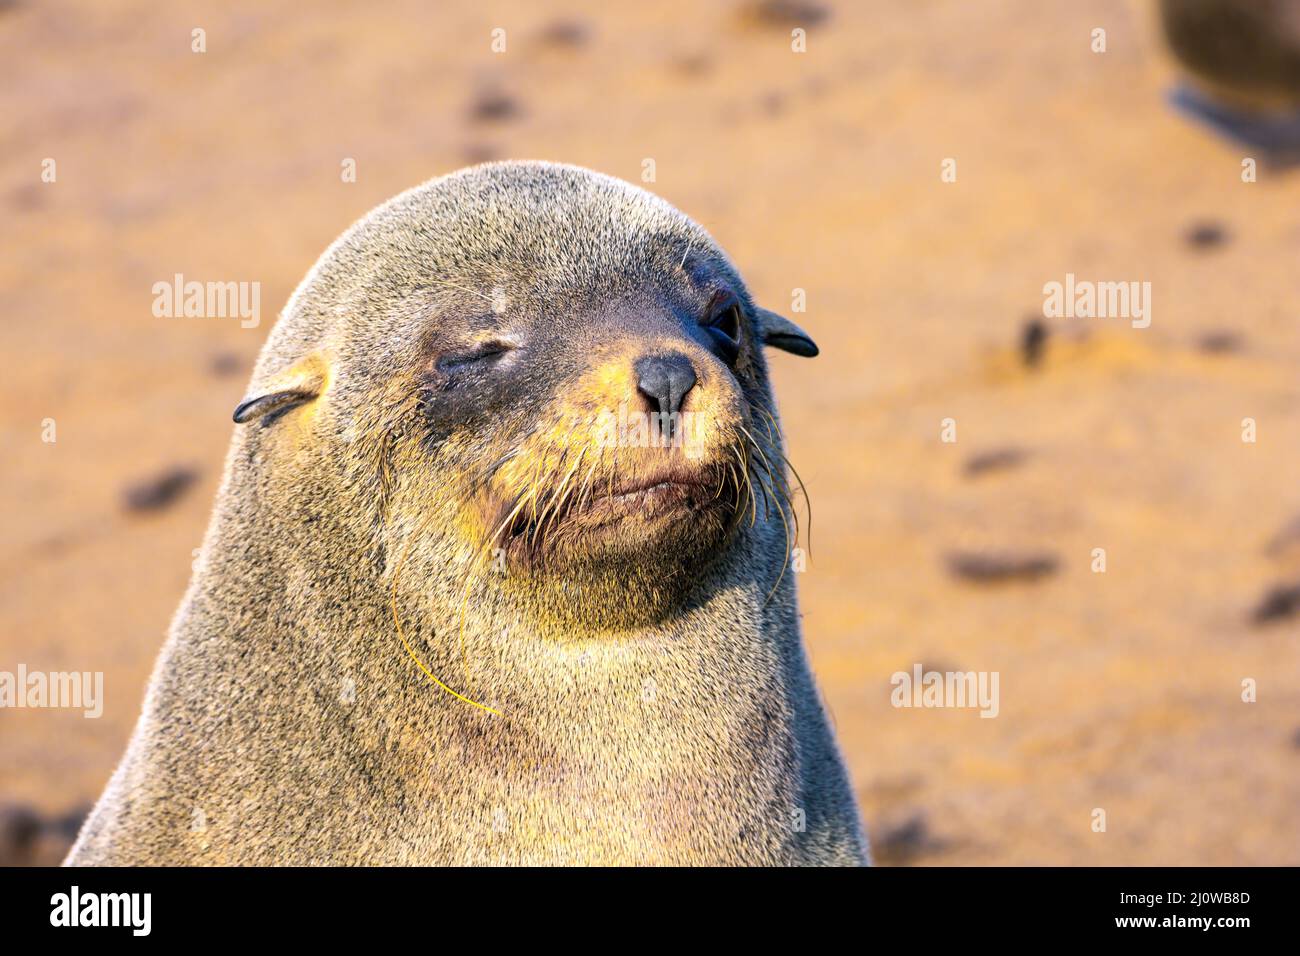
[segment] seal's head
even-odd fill
[[[702,228],[660,199],[623,182],[571,166],[513,162],[478,166],[431,182],[380,206],[336,242],[296,292],[275,330],[235,419],[248,425],[242,454],[291,476],[292,494],[275,490],[277,514],[346,527],[353,553],[303,559],[370,561],[380,574],[453,600],[473,580],[496,574],[491,600],[548,620],[614,629],[657,619],[682,603],[754,522],[788,518],[783,464],[762,348],[765,344],[810,357],[818,351],[809,337],[787,320],[755,306],[729,260]]]

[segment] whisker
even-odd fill
[[[788,484],[773,469],[765,453],[752,434],[742,426],[737,426],[761,460],[760,465],[770,482],[770,487],[759,477],[760,489],[764,492],[766,504],[768,490],[772,493],[774,503],[782,524],[785,541],[782,566],[776,581],[764,601],[764,608],[770,602],[783,580],[788,566],[792,544],[790,527],[783,501],[791,506],[790,518],[795,520],[795,516]],[[798,531],[796,518],[795,523],[795,542]]]
[[[779,444],[775,445],[784,462],[796,479],[805,502],[807,517],[806,539],[809,555],[811,555],[812,547],[811,543],[812,521],[811,500],[801,476],[793,464],[780,448]],[[759,409],[775,426],[776,422],[771,413],[763,409]]]
[[[767,606],[781,584],[788,566],[791,548],[790,529],[785,517],[784,509],[778,504],[778,512],[781,516],[785,537],[785,546],[783,552],[783,563],[777,579],[764,601],[763,607]]]
[[[573,476],[580,466],[583,458],[588,450],[585,445],[562,480],[558,489],[553,493],[544,510],[546,514],[543,524],[549,527],[553,526],[559,515],[567,499],[567,494]],[[533,539],[535,543],[538,536],[543,534],[543,525],[540,525],[535,529]]]

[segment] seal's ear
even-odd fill
[[[241,424],[279,412],[286,411],[296,405],[312,401],[322,393],[326,379],[327,364],[320,355],[313,354],[267,380],[254,390],[254,394],[244,399],[236,408],[233,415],[234,422]]]
[[[804,357],[816,357],[819,353],[819,348],[807,333],[789,319],[769,310],[758,308],[757,313],[761,339],[764,345],[780,349]]]

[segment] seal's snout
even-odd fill
[[[696,385],[697,377],[690,359],[682,353],[672,353],[667,355],[652,355],[641,358],[635,364],[634,368],[637,378],[637,390],[650,404],[649,412],[664,415],[675,415],[680,411],[687,394]]]
[[[507,558],[530,568],[563,566],[569,575],[580,562],[602,569],[653,564],[669,554],[687,564],[702,562],[724,544],[741,511],[750,507],[755,457],[746,441],[747,406],[744,394],[730,370],[703,348],[674,336],[625,335],[604,344],[593,356],[577,352],[570,376],[557,386],[530,429],[508,453],[497,454],[501,462],[484,489],[477,539],[501,547]]]

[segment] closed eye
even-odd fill
[[[438,358],[437,367],[443,371],[453,371],[471,366],[496,360],[515,348],[514,344],[501,340],[489,340],[464,351],[450,353]]]

